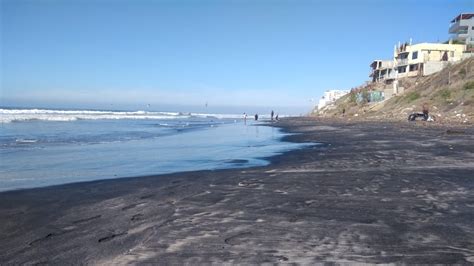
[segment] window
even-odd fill
[[[418,69],[418,64],[414,64],[409,66],[409,71],[417,71]]]
[[[418,55],[418,51],[416,51],[412,53],[412,59],[417,59]]]
[[[408,53],[400,53],[399,55],[400,59],[404,59],[408,58]]]

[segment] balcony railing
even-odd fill
[[[408,63],[408,59],[398,59],[397,61],[397,65],[400,65],[398,66],[403,65],[407,65]]]
[[[455,33],[460,25],[460,22],[458,21],[455,22],[450,24],[449,31],[449,33]]]
[[[384,79],[394,79],[396,76],[395,72],[391,72],[391,73],[384,75]]]

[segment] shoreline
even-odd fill
[[[5,167],[0,170],[0,191],[6,191],[96,180],[146,176],[190,171],[247,167],[265,165],[269,162],[261,159],[302,145],[279,141],[284,134],[277,128],[265,126],[254,126],[256,122],[245,125],[243,121],[225,119],[219,120],[207,119],[191,121],[177,119],[163,124],[161,120],[139,121],[129,120],[107,121],[83,121],[62,123],[48,122],[11,124],[5,131],[6,136],[2,140],[2,155],[0,155]],[[105,134],[102,130],[109,127],[113,128],[114,132]],[[49,128],[45,130],[34,131],[36,126]],[[87,130],[88,134],[75,133]],[[62,131],[71,133],[63,135]]]
[[[13,264],[24,263],[164,263],[286,263],[345,262],[391,263],[474,263],[474,195],[474,182],[469,179],[474,168],[473,127],[456,128],[450,134],[445,127],[417,126],[389,123],[323,121],[305,117],[286,119],[268,125],[282,128],[283,133],[298,133],[284,137],[283,141],[302,142],[319,142],[323,144],[289,151],[266,159],[271,163],[267,166],[183,172],[153,176],[101,180],[22,190],[0,192],[0,251],[0,261]]]
[[[306,143],[299,143],[291,141],[286,141],[287,134],[292,134],[284,131],[282,129],[269,121],[263,120],[256,124],[250,124],[246,126],[250,127],[261,126],[271,128],[277,128],[280,135],[276,139],[278,143],[285,143],[296,144],[295,146],[286,148],[281,151],[272,151],[273,155],[261,155],[261,157],[239,158],[241,157],[231,160],[226,160],[227,166],[223,167],[215,166],[215,168],[190,170],[178,170],[171,172],[133,175],[129,176],[120,176],[114,175],[114,177],[101,179],[101,178],[80,181],[74,181],[66,183],[53,184],[34,187],[23,187],[6,190],[0,190],[0,195],[3,193],[13,193],[18,191],[53,188],[64,186],[72,185],[72,186],[76,185],[99,182],[106,181],[106,180],[115,181],[123,179],[146,178],[163,176],[168,175],[184,174],[188,173],[197,172],[215,171],[237,169],[245,169],[257,167],[264,167],[270,165],[273,157],[281,155],[287,152],[304,148]],[[265,161],[266,165],[259,165],[250,163],[251,160]],[[312,145],[314,144],[307,143],[306,144]]]

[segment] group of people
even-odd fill
[[[279,116],[277,113],[276,116],[274,116],[275,114],[273,110],[271,112],[271,121],[275,120],[274,119],[278,121],[279,120]],[[243,118],[245,123],[247,119],[247,114],[245,113],[243,113]],[[259,116],[260,115],[256,114],[254,116],[255,121],[258,121]]]

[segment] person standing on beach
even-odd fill
[[[255,114],[255,121],[259,120],[258,119],[258,114]]]
[[[423,118],[426,122],[428,120],[429,116],[429,111],[428,104],[426,103],[424,103],[422,107]]]
[[[273,109],[271,112],[271,121],[273,121],[274,113]]]
[[[248,115],[244,112],[243,114],[244,124],[246,124],[247,116]]]

